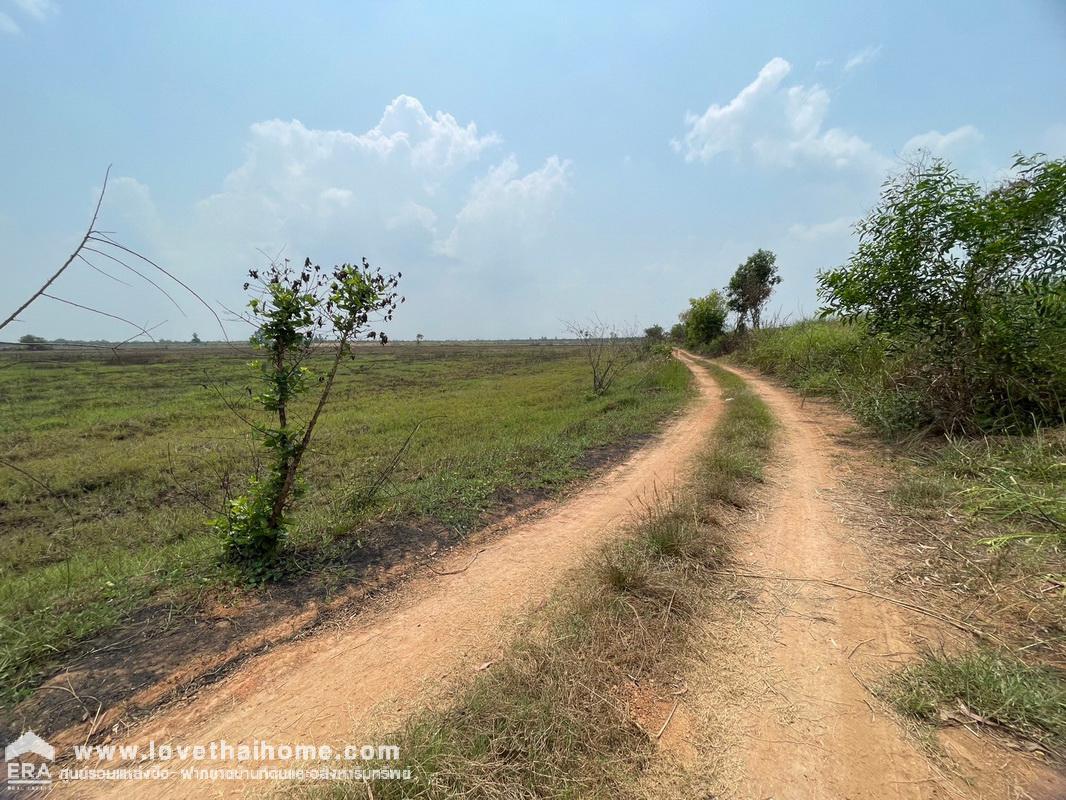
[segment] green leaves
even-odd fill
[[[934,419],[945,429],[984,430],[1021,427],[1061,418],[1061,398],[1066,382],[1057,351],[1066,345],[1066,317],[1063,298],[1066,287],[1066,162],[1018,156],[1014,176],[988,191],[961,177],[948,163],[939,159],[917,162],[884,184],[879,204],[858,224],[859,245],[846,266],[819,273],[819,292],[824,304],[822,315],[865,321],[870,332],[881,337],[890,351],[911,358],[917,367],[902,379],[927,397]]]
[[[756,329],[760,327],[762,309],[772,293],[774,286],[781,282],[781,277],[777,274],[776,257],[772,251],[759,249],[737,268],[730,280],[726,291],[729,309],[737,313],[739,318],[739,326],[743,326],[746,319],[750,319],[751,326]]]
[[[277,417],[277,427],[253,426],[269,457],[270,471],[266,479],[251,478],[246,493],[229,502],[226,513],[212,523],[223,539],[229,560],[242,564],[257,581],[268,577],[285,536],[287,511],[299,489],[298,468],[333,385],[341,357],[349,353],[351,340],[365,334],[367,338],[388,342],[383,332],[366,330],[372,321],[389,321],[402,298],[395,291],[400,276],[387,276],[371,268],[365,258],[360,265],[342,264],[328,271],[306,259],[301,270],[294,269],[288,260],[270,265],[261,277],[259,270],[250,270],[246,291],[254,285],[257,295],[249,300],[247,321],[257,326],[250,343],[265,354],[250,364],[257,372],[263,389],[253,397],[266,411]],[[300,426],[290,425],[289,406],[313,386],[319,386],[318,403],[312,416]],[[333,356],[328,374],[317,374],[304,364],[313,352],[331,351]]]
[[[685,326],[685,336],[687,343],[691,346],[698,346],[707,344],[723,334],[728,311],[725,299],[719,291],[712,291],[708,296],[690,299],[690,308],[680,315]]]

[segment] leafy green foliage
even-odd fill
[[[760,328],[762,311],[775,286],[781,282],[781,278],[778,274],[775,254],[770,250],[759,249],[738,266],[730,280],[726,292],[729,309],[738,314],[738,328],[745,328],[747,319],[754,330]]]
[[[728,313],[726,301],[720,292],[714,291],[704,297],[690,299],[690,307],[679,316],[684,326],[686,343],[692,347],[699,347],[708,344],[723,334]]]
[[[387,341],[383,333],[365,330],[373,315],[388,322],[401,299],[394,290],[400,276],[386,276],[363,260],[361,267],[345,263],[327,272],[307,259],[299,272],[287,262],[271,265],[261,279],[258,269],[248,274],[257,283],[256,294],[249,302],[250,319],[257,327],[250,343],[266,356],[251,365],[257,369],[262,390],[254,397],[263,408],[276,416],[277,426],[252,425],[269,457],[266,477],[252,477],[247,493],[228,502],[224,515],[213,521],[214,528],[221,534],[228,558],[246,567],[255,579],[271,575],[276,557],[286,538],[286,513],[299,488],[298,468],[312,440],[313,431],[333,386],[341,359],[350,353],[351,341],[358,336]],[[290,406],[307,391],[314,378],[321,385],[317,403],[310,418],[302,424],[290,424]],[[331,365],[325,374],[317,375],[305,364],[316,349],[332,349]],[[332,341],[322,345],[327,335]]]
[[[25,345],[27,350],[43,350],[48,349],[47,341],[45,338],[31,334],[25,334],[19,337],[19,343]]]
[[[1019,157],[1013,164],[1017,175],[985,193],[940,159],[915,164],[885,183],[878,206],[858,225],[859,245],[847,266],[821,273],[819,280],[824,312],[852,321],[860,319],[898,361],[896,380],[921,396],[934,422],[946,430],[983,431],[1022,428],[1062,420],[1062,397],[1066,395],[1066,371],[1061,353],[1066,352],[1066,162]]]
[[[665,331],[661,325],[655,324],[644,329],[644,335],[646,339],[652,342],[662,342],[665,338]]]

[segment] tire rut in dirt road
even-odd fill
[[[759,580],[752,585],[756,612],[769,627],[752,626],[744,636],[757,637],[744,648],[754,656],[747,666],[747,694],[756,698],[742,718],[732,720],[740,763],[722,793],[730,798],[774,798],[778,800],[976,798],[1028,797],[1015,782],[1028,783],[1033,775],[996,778],[995,785],[976,788],[962,775],[950,776],[929,758],[869,692],[866,683],[913,657],[917,637],[936,643],[955,634],[879,599],[820,583]],[[863,588],[871,566],[863,550],[870,541],[869,532],[842,522],[842,508],[836,505],[840,481],[834,458],[844,454],[810,406],[802,410],[796,397],[749,372],[731,367],[761,395],[779,422],[778,456],[767,470],[766,514],[744,531],[738,544],[738,572],[835,581]]]
[[[436,699],[452,681],[472,674],[505,646],[514,620],[546,600],[563,575],[618,530],[638,499],[673,488],[712,429],[720,407],[716,385],[703,368],[682,356],[693,372],[700,396],[651,443],[543,517],[521,524],[490,543],[461,548],[395,593],[381,610],[358,612],[338,628],[282,645],[254,659],[189,702],[166,709],[134,729],[115,737],[125,742],[167,742],[186,745],[206,744],[212,741],[364,745],[415,710]],[[126,797],[134,788],[137,797],[179,798],[233,795],[244,788],[234,782],[207,784],[185,779],[145,783],[75,784],[57,788],[75,797]],[[181,766],[221,766],[185,763]]]

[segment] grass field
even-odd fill
[[[4,702],[26,694],[56,656],[76,643],[113,627],[146,602],[194,602],[206,589],[237,583],[239,577],[219,564],[220,547],[205,522],[222,507],[225,483],[239,492],[254,464],[249,428],[237,415],[254,418],[246,353],[206,348],[174,351],[132,350],[120,360],[51,353],[32,354],[32,360],[0,362],[0,607],[0,682]],[[577,349],[558,345],[460,346],[424,344],[362,351],[339,380],[306,464],[307,489],[296,506],[289,562],[295,571],[343,570],[344,554],[361,547],[361,532],[390,519],[466,530],[518,493],[555,491],[583,475],[598,450],[650,432],[689,395],[689,373],[680,363],[660,358],[636,366],[603,398],[590,397],[588,372]],[[410,445],[382,492],[368,499],[368,490],[414,430]]]

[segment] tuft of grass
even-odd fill
[[[893,676],[883,688],[883,692],[902,713],[922,721],[935,723],[944,715],[963,715],[961,719],[995,725],[1038,742],[1060,753],[1066,753],[1066,680],[1062,673],[1046,668],[1030,666],[1010,655],[990,650],[979,650],[956,656],[928,655],[919,663]]]
[[[946,439],[942,445],[922,451],[913,461],[912,468],[896,487],[893,498],[897,504],[909,508],[942,509],[945,505],[956,515],[991,523],[998,532],[987,540],[997,545],[1018,539],[1036,539],[1061,546],[1066,544],[1066,429],[1039,429],[1029,435],[986,437],[979,439]]]
[[[497,665],[479,675],[448,708],[420,712],[394,737],[415,780],[302,786],[287,790],[293,796],[308,798],[440,798],[473,797],[497,800],[539,797],[611,799],[631,796],[634,776],[648,763],[654,751],[654,734],[640,729],[625,706],[625,686],[668,680],[694,629],[691,621],[712,598],[715,572],[728,558],[728,544],[710,509],[724,497],[745,501],[769,452],[774,424],[768,410],[738,376],[713,365],[709,367],[731,398],[706,450],[694,462],[684,490],[641,509],[623,534],[577,570],[542,613],[527,622],[528,629]]]

